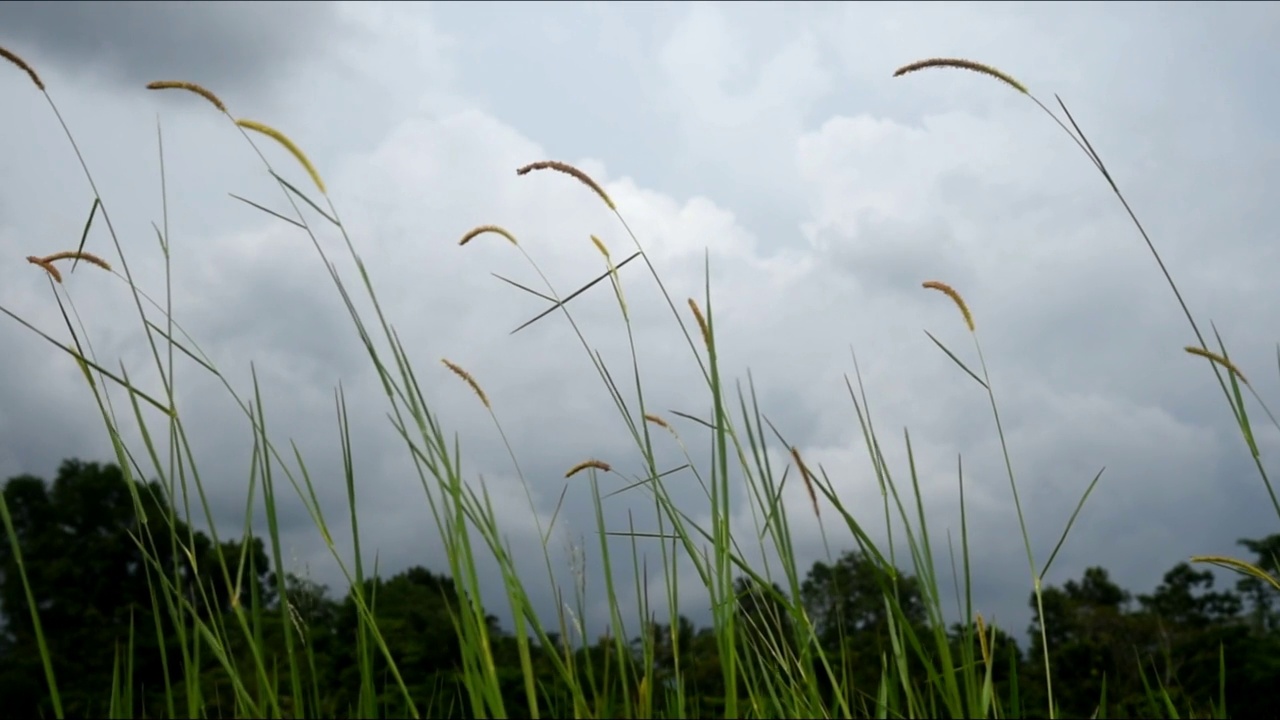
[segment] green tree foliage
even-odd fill
[[[180,653],[171,614],[163,609],[157,615],[153,584],[164,578],[181,588],[181,596],[205,618],[228,610],[234,602],[245,601],[256,578],[249,578],[236,597],[223,576],[210,538],[172,517],[164,489],[155,483],[128,483],[117,466],[68,460],[62,464],[52,485],[32,476],[18,476],[5,483],[4,492],[57,676],[66,680],[60,692],[66,712],[82,716],[105,713],[117,657],[132,644],[134,684],[150,690],[137,696],[140,707],[155,706],[154,698],[179,677]],[[0,640],[0,685],[7,713],[31,715],[51,713],[27,600],[7,538],[0,538],[0,605],[6,621]],[[260,542],[252,545],[255,567],[265,570],[268,562]],[[240,558],[239,545],[229,544],[222,548],[225,557]],[[162,649],[169,662],[160,662]]]
[[[357,646],[361,623],[355,597],[330,598],[326,588],[298,575],[271,569],[261,541],[220,545],[174,517],[172,501],[159,484],[129,481],[116,466],[66,461],[51,484],[30,476],[12,477],[3,488],[68,716],[104,716],[113,688],[125,690],[135,715],[182,715],[189,697],[213,716],[236,713],[234,681],[252,695],[268,682],[284,716],[354,717],[370,705],[383,717],[404,716],[407,704],[380,649],[373,650],[373,697],[364,698]],[[1149,594],[1132,595],[1097,566],[1043,594],[1048,651],[1060,716],[1168,715],[1161,693],[1186,717],[1220,712],[1220,692],[1231,716],[1268,716],[1280,667],[1280,606],[1271,587],[1248,576],[1220,588],[1212,571],[1179,562]],[[777,586],[740,577],[735,583],[739,691],[758,699],[811,690],[828,709],[838,700],[858,714],[872,713],[896,633],[914,632],[926,654],[935,651],[920,581],[856,551],[817,563],[805,574],[796,599]],[[680,700],[686,713],[701,716],[723,714],[726,684],[717,633],[678,615],[675,627],[650,620],[620,657],[613,638],[571,648],[554,636],[548,648],[533,644],[531,662],[542,717],[616,714],[624,683],[634,697],[641,682],[653,690],[652,713],[673,716]],[[452,579],[415,566],[386,579],[368,579],[361,591],[418,712],[431,717],[471,717],[456,623],[461,598]],[[0,537],[0,696],[6,716],[50,716],[52,709],[26,597],[11,546]],[[1037,611],[1025,656],[1012,636],[989,627],[984,651],[973,626],[954,625],[947,634],[954,659],[990,664],[999,702],[1020,694],[1019,708],[1002,705],[1001,715],[1042,714],[1047,702]],[[516,638],[501,632],[494,617],[486,615],[504,704],[511,717],[532,716]],[[1276,572],[1280,535],[1240,542],[1257,566]],[[211,653],[194,624],[202,624],[225,641],[226,659]],[[182,611],[156,597],[161,583],[176,583]],[[565,662],[588,689],[575,697],[556,662]],[[911,657],[907,682],[926,682],[926,658]],[[301,668],[296,698],[288,667]],[[836,678],[814,656],[820,648]]]

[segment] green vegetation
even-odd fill
[[[483,482],[468,473],[444,420],[425,399],[417,366],[379,305],[373,284],[315,169],[297,146],[269,126],[242,118],[228,127],[278,141],[302,163],[316,189],[304,191],[266,165],[290,211],[271,211],[266,200],[245,201],[304,232],[324,261],[385,391],[391,423],[421,479],[424,503],[449,558],[448,568],[412,568],[386,579],[364,566],[345,395],[335,392],[350,514],[327,517],[317,500],[306,459],[267,432],[258,385],[243,393],[224,380],[255,438],[245,525],[231,538],[214,521],[184,419],[195,413],[175,401],[175,364],[224,378],[172,316],[168,282],[160,303],[138,285],[96,187],[84,236],[77,251],[28,259],[45,272],[67,323],[65,343],[0,306],[0,310],[77,361],[116,450],[113,465],[65,463],[51,485],[31,476],[9,479],[1,495],[4,630],[0,638],[0,697],[14,716],[207,717],[778,717],[1214,716],[1263,714],[1280,667],[1280,615],[1274,597],[1280,534],[1243,542],[1251,560],[1203,559],[1243,571],[1236,590],[1213,590],[1213,575],[1186,562],[1175,565],[1151,594],[1133,598],[1096,567],[1058,589],[1041,582],[1056,553],[1038,562],[1022,523],[1036,621],[1028,653],[977,614],[970,598],[970,554],[964,517],[953,567],[938,569],[914,467],[887,466],[860,375],[847,385],[884,501],[880,511],[896,532],[886,546],[873,543],[822,467],[812,468],[760,411],[753,386],[735,386],[721,375],[711,289],[686,312],[662,289],[705,381],[710,441],[700,452],[647,404],[640,366],[606,368],[550,282],[555,312],[573,325],[645,466],[630,492],[653,501],[653,529],[642,532],[605,524],[598,477],[614,470],[601,460],[575,466],[594,502],[605,597],[588,599],[581,584],[570,589],[556,618],[540,617],[525,590],[529,569],[515,566]],[[149,345],[161,387],[144,391],[94,358],[57,263],[110,265],[83,247],[95,221],[107,229]],[[285,486],[303,503],[348,584],[339,598],[283,569],[277,493]],[[805,571],[791,545],[793,514],[819,511],[850,549]],[[1274,503],[1241,395],[1250,387],[1220,345],[1211,352],[1187,310],[1200,345],[1189,350],[1209,359]],[[1003,441],[997,401],[969,310],[954,288],[929,281],[958,305],[975,342],[976,371],[955,351],[937,344],[991,402],[995,430]],[[712,626],[698,629],[682,614],[675,567],[690,562],[711,596]],[[756,550],[730,531],[731,496],[743,496],[773,565],[751,562]],[[607,192],[574,167],[536,162],[519,172],[547,170],[577,177],[613,209],[659,288],[659,276]],[[675,479],[705,489],[710,520],[699,523],[666,490]],[[610,632],[592,643],[576,626],[589,601],[609,603]],[[954,66],[991,75],[1026,95],[1027,89],[999,71],[971,62],[933,59],[899,72]],[[1063,105],[1061,119],[1044,106],[1124,200]],[[484,598],[476,571],[480,561],[497,565],[506,594]],[[658,466],[656,446],[675,440],[688,462],[676,472]],[[644,586],[640,556],[659,552],[665,586]],[[604,254],[628,338],[633,337],[619,268]],[[803,483],[813,505],[788,509],[779,498],[785,482]],[[617,580],[635,579],[639,617],[623,617]],[[317,232],[340,232],[349,260],[331,260]],[[354,562],[345,562],[330,530],[350,522]],[[195,91],[225,114],[223,102],[202,87],[164,81],[152,89]],[[1,54],[28,74],[67,128],[35,71],[7,50]],[[487,226],[462,237],[496,232],[538,267],[512,232]],[[954,587],[963,625],[948,626],[943,610]],[[505,602],[515,626],[501,629],[488,609]],[[1016,476],[1005,452],[1013,511],[1022,519]],[[166,220],[155,232],[168,270],[171,243]],[[256,508],[266,512],[265,535],[258,536],[249,520]],[[450,364],[489,408],[480,385],[460,367]],[[611,553],[610,537],[630,542],[630,558]],[[141,444],[126,444],[124,428],[140,430]],[[113,402],[108,388],[127,392],[127,407]],[[355,292],[366,294],[372,312],[357,310]]]

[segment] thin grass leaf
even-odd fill
[[[554,298],[509,279],[496,273],[491,273],[491,275],[518,288],[549,302],[553,303],[557,302]]]
[[[229,196],[265,213],[291,224],[301,229],[306,229],[305,225],[293,219],[287,217],[256,202],[249,200],[234,193],[228,193]]]
[[[342,228],[341,224],[338,220],[322,209],[304,193],[291,184],[272,169],[268,169],[268,172],[279,182],[295,195],[307,203],[310,207],[336,227]]]
[[[636,252],[625,260],[618,264],[613,271],[607,271],[566,297],[535,317],[518,327],[510,333],[512,335],[560,308],[573,299],[603,280],[610,277],[613,272],[620,269],[632,260],[641,255],[641,252]]]
[[[1095,476],[1084,492],[1044,566],[1041,570],[1040,575],[1041,583],[1044,580],[1054,559],[1063,545],[1070,530],[1083,507],[1088,497],[1096,486],[1106,468],[1104,466]]]
[[[925,334],[956,364],[985,389],[989,390],[987,383],[971,370],[953,353],[942,343],[925,329]]]
[[[101,204],[100,198],[95,196],[91,208],[90,212],[85,224],[80,241],[77,248],[77,254],[82,253],[84,249],[91,226],[96,212]],[[79,260],[78,256],[73,263],[71,271],[73,274],[78,264]]]

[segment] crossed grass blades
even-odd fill
[[[682,544],[712,596],[718,646],[726,683],[725,716],[740,717],[748,712],[786,716],[852,714],[847,698],[826,707],[816,693],[813,670],[836,678],[830,659],[810,644],[812,630],[803,612],[792,608],[799,650],[766,636],[757,656],[745,652],[740,632],[759,631],[748,623],[741,630],[732,608],[732,571],[743,573],[767,589],[767,579],[746,563],[729,533],[729,474],[731,452],[740,457],[751,492],[762,492],[768,497],[758,505],[767,512],[761,537],[773,537],[784,560],[791,590],[796,590],[794,556],[789,551],[789,531],[780,501],[781,483],[776,484],[758,449],[764,444],[759,409],[754,409],[756,425],[742,395],[743,414],[746,417],[746,444],[734,428],[722,392],[709,290],[704,308],[694,298],[687,302],[701,336],[701,354],[664,287],[662,290],[706,378],[714,400],[714,416],[709,420],[671,411],[686,419],[695,420],[714,432],[713,473],[707,496],[713,506],[710,531],[691,522],[664,493],[648,437],[648,424],[666,429],[679,441],[678,433],[665,419],[645,409],[637,378],[641,423],[630,428],[637,443],[645,452],[648,476],[630,487],[644,485],[651,490],[661,518],[670,525],[656,533],[606,531],[595,473],[618,473],[611,464],[591,458],[568,469],[566,479],[586,471],[595,501],[610,613],[610,635],[619,661],[626,651],[624,625],[619,615],[606,537],[662,539],[664,570],[674,569],[674,549]],[[278,181],[297,219],[269,210],[264,205],[232,196],[306,231],[343,297],[395,410],[391,417],[410,449],[450,562],[461,610],[453,618],[464,656],[463,679],[472,711],[478,716],[505,716],[502,696],[490,648],[475,569],[476,542],[488,548],[502,571],[516,622],[524,689],[535,717],[540,705],[529,662],[528,630],[546,647],[554,646],[537,615],[533,611],[493,518],[486,489],[479,492],[462,480],[456,459],[434,414],[427,407],[396,334],[384,317],[362,263],[337,215],[318,170],[291,139],[274,127],[249,119],[234,119],[224,102],[205,87],[183,81],[157,81],[147,86],[153,90],[182,90],[200,96],[244,131],[272,138],[298,162],[323,197],[326,209],[276,173],[258,151],[271,175]],[[885,513],[887,522],[891,492],[906,527],[918,574],[925,579],[936,634],[918,637],[909,627],[894,626],[894,656],[885,670],[885,684],[873,700],[877,715],[933,715],[943,708],[957,716],[983,716],[1002,713],[990,693],[991,652],[982,615],[965,603],[965,614],[977,620],[980,659],[986,675],[974,671],[976,664],[954,663],[939,628],[942,624],[927,528],[920,510],[920,535],[915,535],[896,488],[881,465],[875,466],[885,492]],[[177,412],[171,378],[173,377],[173,351],[178,349],[217,377],[222,376],[196,352],[175,340],[175,330],[181,330],[168,311],[163,308],[168,327],[162,328],[144,317],[141,301],[160,307],[136,286],[106,209],[77,147],[77,155],[95,196],[79,249],[49,255],[32,255],[26,259],[48,275],[62,308],[65,292],[61,270],[54,263],[67,260],[89,262],[126,280],[143,320],[164,385],[164,402],[136,390],[126,377],[113,376],[91,360],[92,350],[81,346],[79,335],[68,317],[67,324],[75,347],[57,342],[6,309],[0,310],[75,357],[96,397],[116,447],[118,464],[128,473],[138,465],[130,452],[123,446],[109,399],[98,393],[94,373],[125,388],[164,412],[178,448],[185,444],[185,429]],[[226,385],[251,421],[255,435],[255,483],[260,478],[267,514],[275,568],[282,568],[278,525],[275,518],[271,457],[284,469],[352,589],[358,619],[358,659],[362,690],[366,692],[355,709],[362,717],[380,713],[374,702],[373,657],[387,660],[388,682],[404,699],[408,714],[420,716],[372,613],[372,597],[366,597],[344,398],[340,390],[336,396],[355,549],[354,569],[339,556],[300,457],[303,478],[299,483],[265,432],[255,378],[255,402],[244,401]],[[251,681],[272,689],[278,666],[269,666],[257,643],[250,643],[251,656],[244,665],[228,658],[226,642],[232,627],[201,619],[195,599],[157,565],[156,602],[165,604],[179,622],[182,655],[187,668],[196,666],[197,647],[209,648],[229,675],[238,715],[287,715],[275,690],[250,692]],[[1190,353],[1210,362],[1248,443],[1274,504],[1275,496],[1253,439],[1241,396],[1241,384],[1256,393],[1219,342],[1220,351],[1210,351],[1160,257],[1103,164],[1059,98],[1058,104],[1067,120],[1063,122],[1018,81],[994,67],[962,59],[930,58],[898,69],[897,77],[926,69],[953,68],[987,75],[1030,97],[1063,128],[1102,174],[1137,226],[1186,314],[1200,345],[1185,348]],[[591,352],[565,304],[599,282],[610,277],[630,337],[630,326],[618,271],[632,260],[643,256],[660,288],[663,284],[613,200],[597,182],[570,164],[543,160],[517,169],[519,176],[546,169],[575,179],[594,192],[617,217],[638,251],[615,266],[607,245],[596,235],[589,236],[606,263],[606,272],[561,300],[549,283],[549,296],[504,278],[498,278],[540,298],[551,305],[540,315],[516,331],[559,309]],[[974,341],[982,372],[973,371],[932,334],[928,336],[988,392],[1020,522],[1038,604],[1042,580],[1099,476],[1087,488],[1043,568],[1034,561],[992,385],[976,332],[972,312],[958,291],[941,281],[927,281],[923,287],[946,294],[957,307]],[[604,699],[590,691],[571,657],[552,652],[556,672],[571,683],[575,716],[647,716],[655,698],[655,684],[647,673],[639,677],[623,675],[621,696]],[[334,264],[330,262],[298,205],[299,201],[341,230],[394,358],[389,364],[376,347],[370,329],[352,304]],[[794,445],[784,443],[790,454],[790,467],[797,468],[819,523],[818,490],[842,518],[861,546],[885,567],[892,567],[892,538],[887,562],[839,500],[825,471],[820,465],[814,472]],[[301,629],[287,600],[280,607],[292,701],[304,702],[302,668],[310,657]],[[232,597],[239,629],[248,638],[260,629],[261,611],[255,602],[247,608],[239,602],[245,558],[218,558],[225,588],[221,589]],[[171,449],[170,464],[166,473],[155,449],[147,445],[158,474],[170,481],[170,497],[188,497],[186,466],[194,473],[194,458]],[[100,257],[84,250],[88,229],[99,211],[119,254],[121,273]],[[39,621],[39,614],[18,555],[20,577],[27,594],[55,715],[64,715]],[[935,641],[942,657],[941,665],[930,665],[922,680],[893,673],[905,671],[908,657]],[[1,47],[0,55],[27,75],[46,98],[71,142],[76,143],[37,73],[23,59]],[[526,253],[513,234],[492,224],[475,228],[460,239],[461,246],[485,233],[504,237],[516,250]],[[469,385],[492,415],[490,400],[471,373],[445,358],[441,363]],[[1276,580],[1245,563],[1217,556],[1198,556],[1196,560],[1259,575],[1280,588]],[[596,354],[591,355],[599,375],[628,422],[631,416],[608,371]],[[879,447],[868,415],[864,415],[865,392],[861,403],[853,396],[869,447]],[[158,536],[144,527],[137,542],[152,549],[159,541],[180,545],[181,539]],[[194,484],[217,547],[220,547],[198,475]],[[967,531],[964,526],[963,478],[961,478],[961,515],[966,584],[968,569]],[[887,609],[894,614],[892,575],[882,577]],[[168,275],[168,228],[157,229]],[[12,542],[13,524],[0,496],[0,514]],[[712,558],[694,548],[693,539],[707,540],[713,549]],[[168,362],[163,362],[152,333],[160,336],[168,346]],[[173,688],[166,687],[170,716],[183,715],[175,706]],[[578,614],[565,604],[565,611],[571,619],[582,615],[584,601],[579,587]],[[197,716],[205,709],[189,697],[186,715]],[[688,715],[686,701],[677,689],[677,714]],[[571,621],[559,615],[561,636],[567,637]],[[1048,712],[1052,718],[1057,710],[1050,682]],[[636,600],[648,616],[647,590]],[[739,705],[738,685],[742,682],[748,704]],[[751,474],[748,456],[757,456],[757,475]],[[651,644],[645,644],[646,661],[653,661]],[[180,496],[173,485],[175,478],[183,483]],[[411,428],[417,427],[420,438],[411,439]],[[1048,644],[1045,642],[1045,665],[1048,673]],[[435,478],[434,495],[426,476]],[[142,426],[142,416],[134,404],[135,415]],[[175,463],[179,454],[189,466]],[[670,599],[674,601],[676,590],[669,587]],[[640,589],[640,564],[635,565]]]

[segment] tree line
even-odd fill
[[[359,611],[352,592],[332,598],[327,588],[291,574],[273,572],[262,541],[219,543],[179,521],[159,483],[128,483],[117,466],[67,460],[51,483],[28,475],[8,479],[3,489],[22,563],[7,534],[0,538],[0,696],[7,715],[32,717],[53,715],[44,657],[50,659],[65,714],[77,717],[104,716],[114,690],[138,716],[183,715],[193,691],[206,707],[230,701],[233,680],[208,642],[201,657],[183,656],[183,633],[194,633],[189,623],[173,623],[172,603],[182,602],[237,629],[247,607],[258,608],[261,624],[250,633],[228,632],[224,648],[234,659],[265,651],[268,667],[281,665],[286,632],[307,648],[303,689],[310,715],[352,717],[361,684]],[[1215,587],[1215,575],[1182,562],[1173,566],[1150,594],[1134,594],[1115,583],[1103,567],[1091,567],[1078,579],[1042,589],[1043,615],[1054,694],[1063,716],[1090,716],[1104,703],[1108,717],[1171,715],[1169,706],[1151,706],[1161,696],[1181,715],[1224,710],[1234,716],[1264,715],[1280,671],[1280,609],[1274,590],[1254,577],[1242,577],[1230,587]],[[894,658],[894,624],[908,624],[920,638],[931,635],[926,593],[915,576],[887,570],[865,553],[850,550],[831,562],[816,562],[803,578],[797,603],[781,588],[738,579],[736,615],[743,650],[774,658],[813,658],[796,646],[795,609],[801,607],[829,664],[818,676],[821,693],[849,693],[848,707],[866,709],[878,690],[886,658]],[[450,577],[414,566],[388,578],[367,580],[364,589],[383,640],[419,710],[433,717],[467,717],[469,709],[462,683],[463,654],[456,626],[457,593]],[[558,701],[569,702],[556,663],[567,657],[597,679],[617,678],[619,662],[669,695],[675,683],[700,715],[721,711],[726,690],[717,634],[681,616],[673,626],[652,620],[644,628],[651,652],[638,636],[621,660],[612,639],[576,644],[557,636],[526,659],[552,716]],[[979,642],[972,626],[945,629],[957,657],[990,664],[997,697],[1016,696],[1029,714],[1047,706],[1040,609],[1032,595],[1033,620],[1025,651],[1013,636],[996,630],[993,642]],[[492,655],[509,714],[527,716],[525,667],[516,638],[486,615]],[[383,714],[393,717],[407,710],[379,652],[372,666]],[[1240,542],[1259,567],[1274,574],[1280,549],[1280,534]],[[927,642],[908,658],[907,676],[923,681],[929,677]],[[283,704],[295,690],[286,679],[244,675],[242,684],[275,682]],[[216,560],[218,551],[234,565],[234,578]],[[38,609],[42,638],[32,620],[31,603]],[[187,637],[186,647],[201,646],[201,638]],[[283,587],[288,612],[279,613]],[[198,663],[194,681],[186,669]]]

